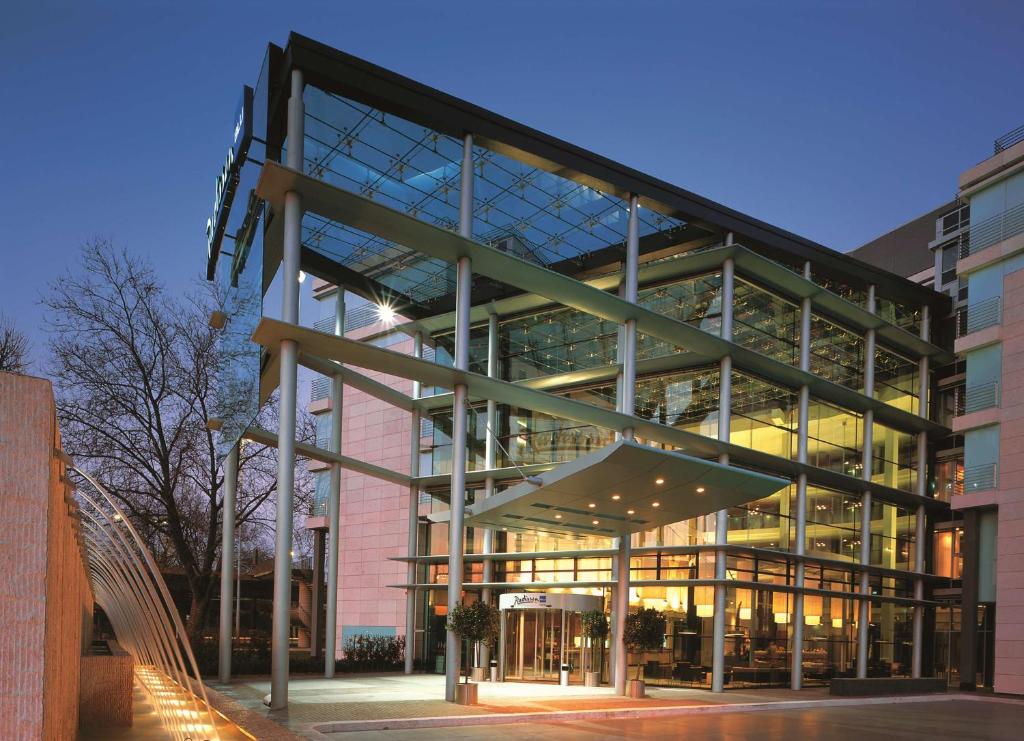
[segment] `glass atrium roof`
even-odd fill
[[[306,173],[446,229],[458,229],[462,148],[462,141],[345,98],[306,86],[306,114],[305,163]],[[625,243],[628,218],[626,201],[481,147],[474,147],[474,238],[546,267],[581,259],[598,249]],[[450,294],[454,279],[452,266],[395,243],[309,213],[303,221],[303,243],[419,304]],[[685,222],[641,207],[639,236],[681,230]]]

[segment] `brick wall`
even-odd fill
[[[0,562],[5,565],[0,584],[0,690],[0,739],[75,739],[78,725],[79,672],[83,640],[91,624],[92,598],[66,499],[63,466],[54,453],[60,446],[51,386],[43,379],[0,373]]]

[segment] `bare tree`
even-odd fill
[[[29,344],[25,335],[19,331],[12,320],[0,314],[0,372],[21,374],[26,372],[28,366],[27,357],[29,349]]]
[[[80,268],[58,277],[44,303],[50,309],[52,375],[56,382],[64,446],[70,455],[101,478],[158,555],[164,567],[181,567],[192,594],[187,627],[194,637],[202,631],[216,586],[215,570],[221,551],[222,477],[214,436],[207,422],[214,417],[217,353],[216,330],[209,328],[210,293],[203,298],[170,297],[148,264],[99,240],[84,247]],[[237,522],[264,526],[269,518],[262,514],[276,490],[276,451],[252,443],[240,449]],[[300,503],[311,487],[301,465],[296,480]]]

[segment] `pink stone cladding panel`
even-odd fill
[[[1024,270],[1007,274],[1004,280],[1002,407],[1000,433],[998,531],[996,572],[995,692],[1024,694],[1024,574],[1024,441],[1024,394],[1019,393],[1024,386]]]
[[[344,626],[374,626],[393,627],[398,635],[405,635],[405,591],[388,586],[406,582],[406,564],[389,559],[406,556],[409,488],[349,471],[342,471],[341,520],[339,545],[338,623],[339,649]],[[342,440],[342,452],[366,462],[404,473],[409,471],[411,414],[346,386],[344,393]],[[381,373],[360,371],[406,394],[412,394],[412,382]],[[412,354],[412,341],[406,340],[387,349]]]

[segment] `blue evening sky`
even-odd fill
[[[989,155],[993,138],[1024,123],[1024,58],[1019,43],[1024,4],[1011,2],[656,2],[643,0],[422,2],[381,0],[365,2],[68,2],[8,0],[0,30],[0,138],[4,146],[0,198],[0,311],[14,318],[33,339],[37,373],[45,342],[37,301],[51,275],[72,263],[82,242],[103,236],[150,258],[172,288],[185,290],[205,266],[205,225],[242,83],[254,83],[267,41],[285,44],[289,30],[295,30],[840,250],[852,249],[952,197],[958,173]]]

